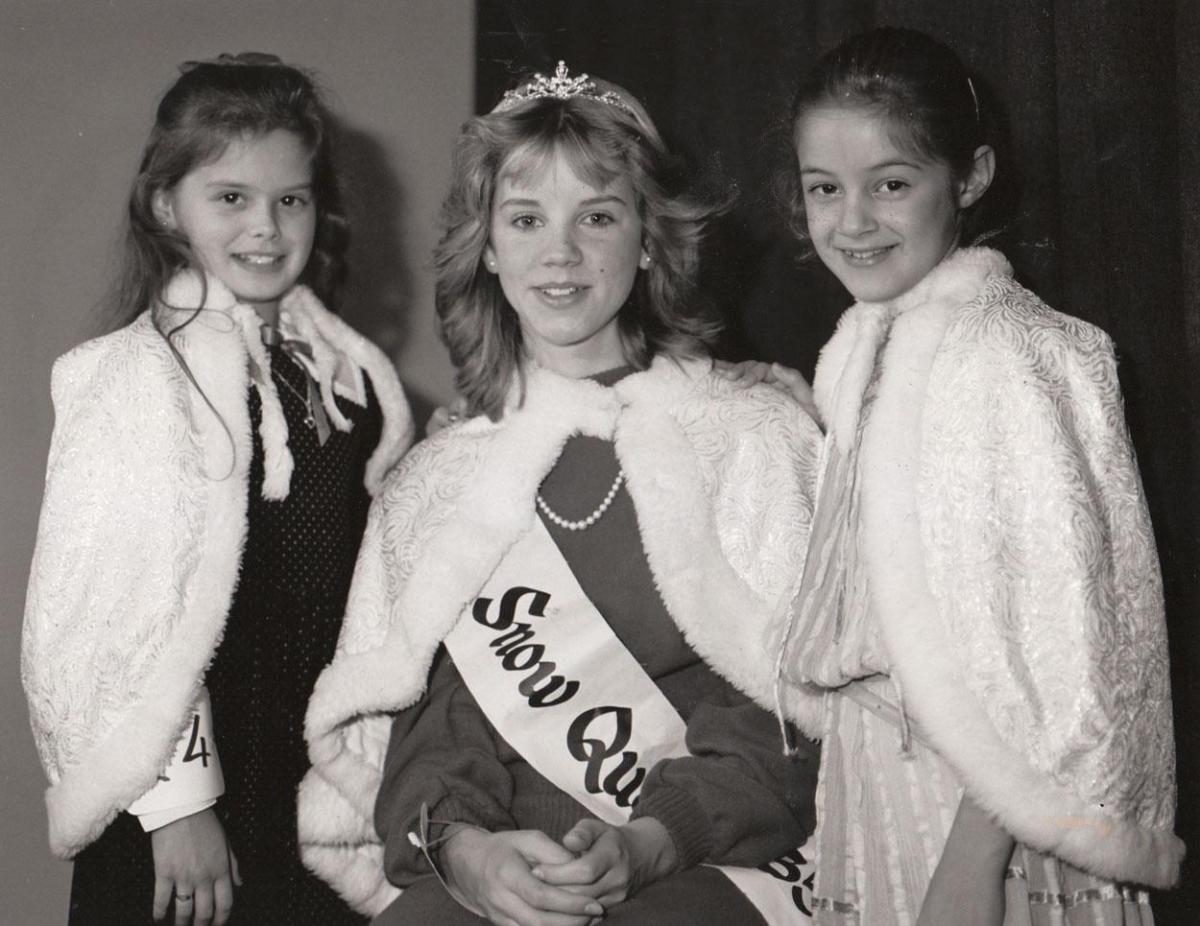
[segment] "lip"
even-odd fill
[[[553,282],[532,286],[533,291],[542,299],[553,304],[568,303],[575,300],[585,293],[590,287],[584,284],[573,282],[565,281],[561,282]]]
[[[235,252],[230,255],[240,266],[252,269],[273,269],[283,264],[287,255],[280,253],[250,252]]]
[[[888,256],[897,245],[890,244],[877,247],[867,248],[853,248],[837,247],[836,249],[842,256],[846,263],[853,267],[867,267],[875,265]]]

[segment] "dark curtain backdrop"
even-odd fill
[[[885,0],[477,0],[477,108],[489,109],[515,77],[533,69],[549,71],[556,61],[617,81],[642,99],[674,149],[687,159],[701,185],[739,189],[737,205],[711,237],[704,286],[729,321],[726,355],[781,360],[811,375],[817,353],[850,298],[823,268],[797,264],[797,249],[783,228],[771,181],[787,157],[785,116],[793,86],[815,57],[850,33],[880,23],[924,30],[958,50],[1007,110],[1022,195],[1019,215],[1006,249],[1023,281],[1055,307],[1104,327],[1118,347],[1127,412],[1154,518],[1167,593],[1179,765],[1179,832],[1194,850],[1180,889],[1155,897],[1160,923],[1200,923],[1200,786],[1200,759],[1192,726],[1200,718],[1197,547],[1200,483],[1200,403],[1195,385],[1200,365],[1200,5],[1190,0]]]

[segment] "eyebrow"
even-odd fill
[[[905,167],[917,170],[923,170],[922,165],[916,162],[900,159],[894,159],[875,164],[867,168],[868,172],[875,172],[896,167]],[[835,172],[831,170],[815,166],[802,166],[800,169],[800,175],[817,173],[833,175]]]
[[[624,199],[616,195],[606,194],[581,200],[578,204],[578,208],[588,208],[615,203],[628,208],[630,204]],[[524,197],[508,197],[498,204],[498,208],[509,207],[536,207],[540,205],[540,199]]]
[[[211,188],[215,187],[230,188],[240,190],[252,189],[255,185],[231,180],[223,180],[219,178],[205,182],[205,188]],[[285,185],[278,188],[278,190],[283,191],[312,190],[315,187],[312,181],[303,181],[290,185]]]

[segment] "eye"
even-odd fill
[[[309,198],[298,194],[287,194],[280,198],[280,203],[286,207],[299,208],[303,208],[309,204]]]
[[[904,192],[912,186],[906,181],[901,179],[892,178],[882,182],[877,188],[880,193],[889,194],[899,194]]]
[[[588,213],[583,220],[585,225],[593,227],[602,228],[612,225],[617,220],[611,215],[604,212]]]
[[[517,214],[510,221],[513,226],[521,230],[526,230],[538,227],[541,224],[539,218],[531,214]]]
[[[805,192],[811,197],[818,198],[828,198],[836,195],[838,191],[838,187],[834,184],[830,182],[821,182],[810,185]]]
[[[226,205],[237,205],[245,201],[242,193],[235,191],[227,191],[219,194],[219,200]]]

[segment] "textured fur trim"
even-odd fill
[[[332,884],[358,909],[375,914],[395,895],[383,879],[380,848],[370,826],[390,725],[387,713],[412,705],[423,693],[434,652],[502,558],[534,522],[533,496],[575,432],[613,440],[624,470],[653,577],[668,610],[696,651],[727,679],[767,707],[772,703],[773,663],[764,646],[774,602],[763,600],[739,575],[724,554],[710,507],[695,501],[708,497],[694,449],[676,416],[703,383],[712,384],[708,362],[675,363],[661,358],[646,372],[630,375],[609,389],[585,380],[568,380],[537,368],[529,369],[524,406],[511,408],[500,425],[478,418],[420,445],[404,466],[429,472],[447,443],[481,441],[487,442],[460,495],[444,495],[445,485],[437,488],[437,504],[455,506],[447,521],[420,538],[419,557],[394,601],[384,605],[370,598],[371,608],[388,607],[386,635],[376,644],[355,652],[345,646],[317,682],[305,724],[314,768],[301,788],[300,838],[304,863]],[[359,560],[357,582],[378,582],[377,565],[367,555]],[[390,489],[373,508],[372,519],[389,519]],[[787,402],[776,393],[764,389],[762,402]],[[733,401],[746,401],[731,385],[722,384]],[[374,522],[367,535],[385,533],[386,526]],[[816,716],[817,701],[811,700],[806,720]],[[703,410],[720,419],[706,399]],[[813,442],[820,438],[814,424],[810,425]],[[392,486],[404,483],[407,468]],[[399,524],[396,530],[421,530]]]
[[[979,294],[989,274],[1010,272],[998,255],[981,250],[961,252],[937,269],[919,288],[901,299],[884,358],[875,408],[862,439],[862,483],[864,551],[872,580],[872,598],[905,703],[936,750],[957,769],[969,794],[1019,840],[1102,876],[1165,887],[1175,882],[1182,847],[1171,833],[1145,829],[1089,805],[1033,768],[1025,757],[1003,741],[965,679],[930,590],[922,544],[917,493],[923,411],[930,370],[954,311]]]
[[[178,339],[181,351],[206,394],[225,419],[234,440],[235,460],[229,459],[229,439],[220,423],[168,357],[172,389],[188,390],[194,427],[205,453],[205,468],[212,474],[233,471],[228,478],[210,480],[204,506],[203,554],[196,572],[183,589],[180,620],[174,637],[139,696],[104,741],[93,745],[78,763],[62,771],[62,778],[46,791],[52,852],[69,858],[97,838],[120,810],[128,806],[154,784],[158,771],[168,763],[195,701],[208,660],[218,645],[239,567],[246,528],[246,472],[250,455],[248,411],[245,402],[245,352],[227,324],[214,328],[212,317],[200,316]],[[130,332],[119,335],[159,339],[144,315]],[[65,378],[69,355],[55,374]]]
[[[218,417],[187,380],[146,313],[127,328],[79,347],[56,363],[53,390],[59,412],[72,408],[84,393],[96,400],[89,379],[99,363],[140,353],[147,361],[118,382],[131,393],[99,397],[114,420],[128,421],[129,442],[143,443],[151,434],[155,465],[172,472],[194,453],[197,470],[203,472],[203,506],[194,545],[202,551],[195,570],[172,589],[153,590],[179,611],[176,628],[147,680],[103,742],[91,744],[73,764],[61,770],[46,762],[52,784],[46,792],[51,848],[58,855],[69,858],[98,837],[115,816],[153,785],[159,770],[167,764],[189,716],[209,660],[219,644],[240,565],[246,530],[247,483],[252,444],[246,396],[251,356],[265,376],[255,383],[263,403],[262,434],[266,467],[263,494],[268,500],[286,498],[292,466],[283,411],[269,374],[269,359],[258,335],[259,319],[252,309],[238,304],[221,282],[184,271],[173,280],[164,298],[169,307],[199,306],[203,293],[206,309],[177,334],[173,340]],[[377,491],[383,475],[411,443],[412,419],[397,376],[386,357],[310,297],[302,310],[334,358],[349,358],[352,370],[365,369],[372,380],[384,418],[383,433],[363,478],[369,490]],[[156,403],[153,413],[170,404],[186,410],[187,421],[147,413],[147,395]],[[47,575],[46,583],[81,583],[88,577]],[[39,546],[61,544],[62,538],[39,538]],[[71,434],[55,435],[70,446]]]
[[[333,757],[322,754],[322,735],[356,714],[407,707],[421,695],[436,648],[507,551],[531,527],[535,508],[529,503],[573,432],[613,440],[626,474],[654,579],[670,612],[697,652],[733,683],[765,706],[773,704],[772,681],[762,647],[773,602],[763,602],[732,568],[721,548],[711,512],[693,502],[705,496],[692,450],[670,409],[692,386],[690,378],[705,373],[708,365],[679,368],[661,360],[655,364],[655,377],[635,373],[608,390],[589,381],[563,379],[541,370],[530,371],[525,406],[511,413],[496,434],[481,471],[487,476],[475,482],[458,502],[456,515],[432,538],[395,608],[397,615],[421,615],[398,625],[381,648],[335,661],[319,679],[306,723],[315,762]],[[755,629],[762,633],[731,640],[729,615],[760,616]]]

